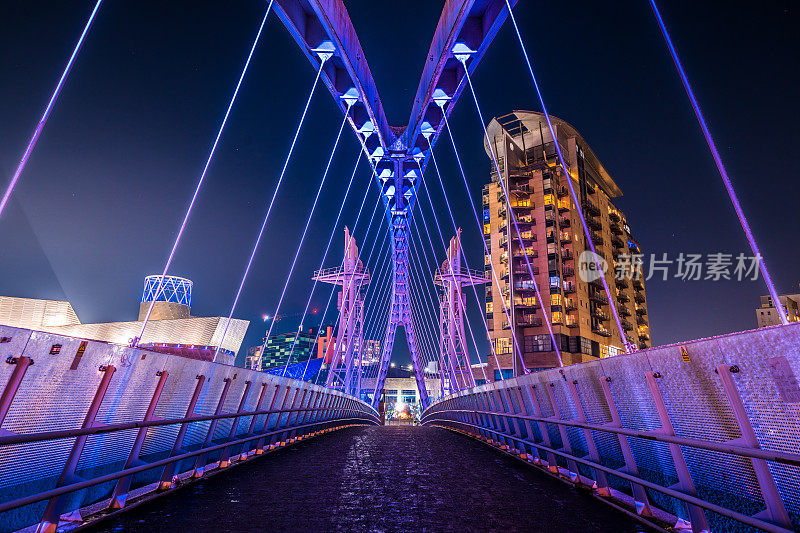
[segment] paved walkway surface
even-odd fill
[[[145,504],[99,524],[95,531],[169,532],[282,531],[435,532],[496,531],[623,532],[645,531],[643,526],[631,518],[515,460],[463,436],[442,429],[410,426],[348,428],[302,442]]]

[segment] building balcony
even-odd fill
[[[565,321],[565,325],[569,328],[576,328],[580,326],[579,321],[577,318],[573,317],[568,317]]]
[[[561,217],[559,220],[560,227],[565,228],[567,228],[571,226],[571,219],[568,217]]]
[[[527,298],[514,298],[514,304],[515,308],[522,309],[538,309],[538,305],[537,305],[535,297],[529,297]]]
[[[644,316],[638,315],[636,317],[636,321],[639,326],[645,326],[649,325],[647,320]]]
[[[560,186],[556,188],[557,196],[560,198],[565,197],[570,195],[570,192],[567,186]]]
[[[630,301],[630,299],[626,293],[621,291],[617,293],[617,299],[619,302],[626,303]]]
[[[533,316],[524,316],[518,321],[518,325],[522,326],[539,327],[543,325],[543,319]]]
[[[615,283],[617,287],[623,288],[627,288],[628,286],[628,280],[624,277],[615,277]]]
[[[638,347],[640,350],[644,350],[649,348],[647,344],[643,342],[640,342],[638,345]]]
[[[531,265],[531,269],[528,269],[526,264],[522,263],[524,264],[514,266],[513,271],[515,277],[526,276],[529,280],[532,271],[534,275],[539,275],[540,271],[538,266]]]
[[[621,319],[620,323],[624,331],[629,331],[633,330],[634,325],[629,322],[629,321],[625,319]]]
[[[608,300],[604,292],[595,292],[589,295],[589,299],[594,302],[600,305],[608,305]]]
[[[532,282],[523,282],[519,283],[514,283],[514,291],[527,292],[532,292],[530,293],[536,292]]]
[[[565,202],[559,202],[558,207],[558,212],[562,214],[567,213],[570,209],[570,205]]]
[[[574,276],[575,272],[574,273],[574,268],[570,267],[563,267],[562,271],[564,277],[570,277]]]
[[[638,315],[646,315],[647,313],[647,311],[645,307],[636,305],[638,306],[635,306],[635,310]]]
[[[598,335],[605,337],[611,337],[611,332],[606,328],[600,324],[599,324],[592,326],[592,332],[593,332]]]
[[[593,230],[598,230],[598,231],[602,229],[602,224],[600,220],[596,218],[587,218],[586,221],[587,225]]]
[[[623,248],[624,246],[624,241],[615,235],[611,238],[612,246],[616,249]]]
[[[635,290],[640,291],[644,290],[644,287],[642,282],[641,279],[634,278],[632,281],[632,284]]]
[[[582,203],[582,207],[584,212],[588,215],[594,217],[600,216],[601,213],[599,208],[592,202],[587,200]]]
[[[560,237],[560,243],[563,245],[572,242],[572,236],[568,234],[561,234]]]
[[[592,309],[590,314],[594,317],[598,319],[598,320],[607,321],[610,319],[608,315],[601,309],[597,308],[593,308],[595,309]]]
[[[614,212],[615,211],[610,211],[609,214],[609,219],[614,223],[619,223],[621,219],[618,213]]]
[[[610,228],[612,233],[619,236],[623,235],[623,230],[621,226],[617,223],[612,221],[610,224]]]
[[[570,282],[564,284],[563,289],[564,294],[573,294],[576,292],[576,288],[574,283]]]
[[[574,259],[574,255],[573,255],[572,251],[567,249],[562,251],[562,261],[570,261]]]
[[[588,194],[595,194],[596,192],[596,188],[594,185],[587,181],[586,184],[586,189]]]
[[[639,337],[640,341],[643,340],[650,340],[649,334],[646,332],[639,332]]]
[[[604,240],[601,234],[598,233],[594,231],[591,234],[592,241],[595,245],[600,246],[604,244]]]
[[[573,299],[566,299],[565,302],[564,307],[566,311],[572,311],[577,310],[577,302]]]
[[[634,294],[634,301],[638,303],[643,303],[646,301],[644,295],[638,292]]]
[[[621,306],[617,309],[619,310],[619,315],[625,317],[630,317],[631,313],[629,309],[625,306]]]

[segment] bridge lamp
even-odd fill
[[[453,46],[452,51],[456,59],[462,63],[466,68],[466,62],[476,51],[469,48],[466,44],[462,43],[457,43]]]
[[[341,95],[341,99],[348,105],[348,109],[357,102],[360,98],[358,91],[352,86],[348,91]]]
[[[336,49],[331,41],[323,41],[318,47],[311,50],[312,54],[313,53],[320,59],[321,63],[324,63],[334,55]]]
[[[438,88],[433,91],[432,99],[440,108],[444,113],[444,106],[452,99],[442,88]]]

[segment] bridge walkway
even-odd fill
[[[412,426],[387,426],[379,427],[354,427],[334,432],[267,454],[264,458],[201,481],[97,523],[91,530],[98,532],[273,531],[549,531],[635,532],[647,529],[636,520],[520,462],[465,437],[443,429]]]

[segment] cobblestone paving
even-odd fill
[[[350,428],[303,442],[146,504],[99,525],[96,531],[177,531],[298,531],[433,532],[498,531],[623,532],[644,531],[643,526],[629,517],[525,465],[462,436],[441,429],[409,426]]]

